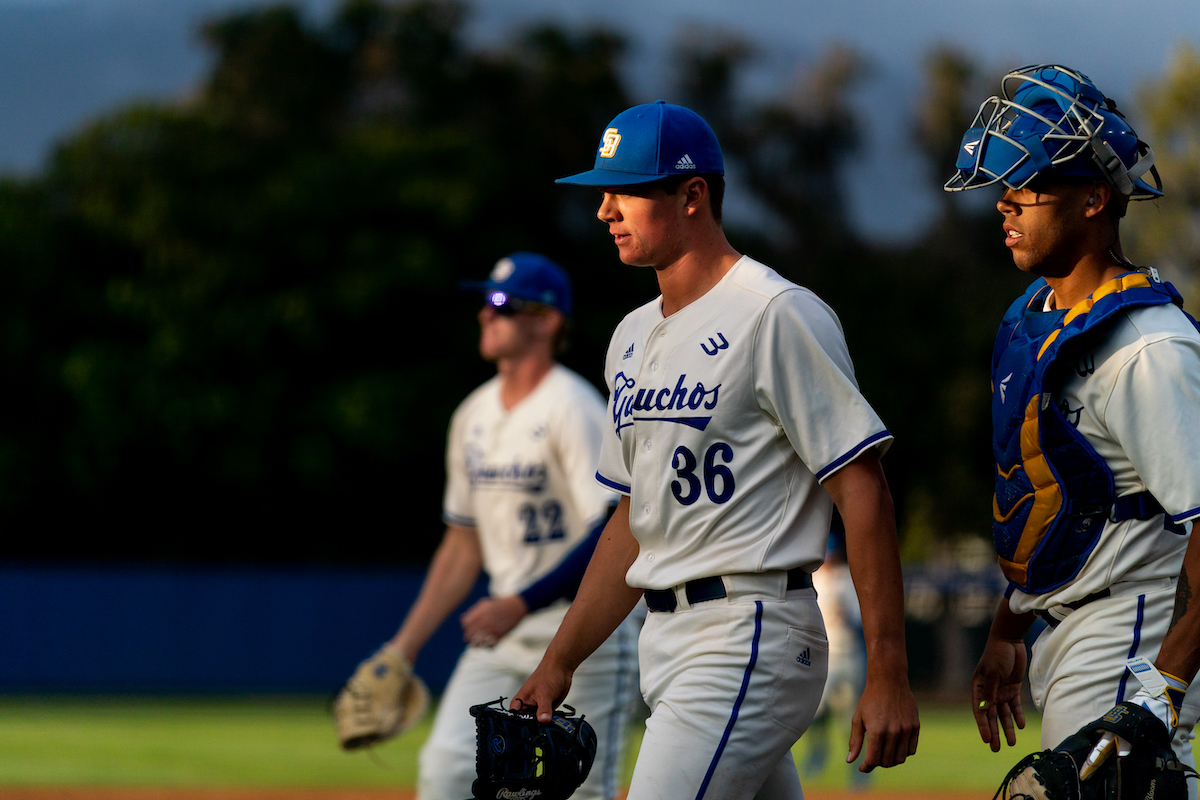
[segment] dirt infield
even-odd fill
[[[315,789],[245,788],[231,789],[209,788],[51,787],[0,787],[0,799],[5,800],[413,800],[414,794],[411,789],[380,789],[376,788],[346,789]],[[805,792],[807,800],[985,800],[985,792],[942,792],[922,791],[906,792],[868,791],[855,793],[814,789]]]

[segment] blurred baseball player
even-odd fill
[[[613,334],[604,371],[612,394],[597,479],[622,497],[599,542],[575,602],[537,670],[513,701],[536,706],[542,719],[566,695],[579,666],[644,596],[650,610],[639,643],[642,693],[651,710],[628,798],[801,798],[802,793],[790,749],[813,718],[826,679],[827,645],[810,575],[822,562],[834,501],[846,522],[850,564],[860,588],[870,661],[866,690],[855,715],[848,761],[866,744],[865,769],[900,763],[917,748],[917,710],[907,683],[901,578],[891,501],[878,458],[892,438],[858,390],[839,321],[821,300],[729,246],[720,224],[724,169],[720,148],[708,123],[686,108],[659,102],[621,112],[604,131],[593,170],[559,181],[598,187],[603,194],[597,217],[607,224],[623,263],[654,268],[662,295],[628,315]]]
[[[865,655],[862,640],[861,613],[855,588],[846,562],[845,541],[839,530],[830,534],[824,564],[812,575],[829,645],[829,663],[828,674],[820,703],[806,739],[808,746],[804,772],[805,776],[818,775],[823,771],[828,756],[830,719],[836,718],[839,724],[850,718],[861,694],[865,677]],[[869,785],[870,775],[851,768],[848,772],[848,784],[852,789],[863,790]]]
[[[446,618],[468,596],[482,569],[490,579],[489,596],[477,602],[460,618],[468,645],[446,686],[431,734],[420,754],[418,797],[427,800],[461,800],[470,796],[475,770],[476,730],[468,709],[473,705],[512,696],[536,666],[570,603],[615,497],[593,480],[604,423],[604,401],[593,386],[555,361],[572,305],[567,275],[549,259],[532,253],[515,253],[498,261],[486,282],[469,286],[484,290],[484,305],[479,314],[481,356],[497,365],[497,375],[470,394],[453,414],[448,439],[444,518],[447,526],[417,599],[383,655],[402,658],[402,669],[415,662],[421,648]],[[608,800],[616,794],[621,744],[636,685],[636,625],[617,625],[580,668],[568,702],[586,717],[598,736],[598,753],[589,777],[574,796]]]
[[[994,353],[992,406],[997,467],[993,538],[1010,588],[997,613],[973,682],[973,709],[983,740],[999,751],[999,726],[1011,746],[1024,720],[1019,693],[1027,657],[1023,637],[1036,616],[1049,623],[1034,645],[1030,676],[1033,698],[1043,713],[1042,746],[1050,748],[1126,699],[1153,711],[1174,735],[1173,748],[1191,763],[1189,740],[1200,711],[1200,697],[1186,689],[1200,666],[1200,614],[1190,586],[1200,581],[1200,546],[1190,539],[1191,521],[1200,516],[1200,334],[1173,287],[1160,281],[1155,269],[1137,267],[1124,256],[1118,226],[1129,201],[1162,196],[1151,150],[1085,75],[1060,66],[1032,66],[1010,72],[1002,81],[1003,96],[988,99],[962,141],[955,174],[945,187],[953,191],[1001,183],[1004,239],[1017,267],[1038,279],[1004,316]],[[1114,749],[1110,733],[1096,750]]]

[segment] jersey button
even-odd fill
[[[655,559],[655,554],[651,553],[647,555],[647,561],[652,563]]]
[[[651,507],[649,504],[645,504],[643,508],[644,513],[648,515],[649,514],[651,513]]]
[[[650,440],[646,440],[644,444],[644,450],[649,451],[652,449],[652,443]]]
[[[658,363],[654,361],[651,365],[651,370],[653,371],[657,371],[659,367]]]

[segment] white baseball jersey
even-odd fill
[[[447,482],[444,503],[445,522],[477,529],[492,595],[505,596],[522,591],[559,565],[602,518],[615,497],[593,480],[604,426],[604,401],[594,387],[566,368],[556,365],[529,396],[507,411],[501,404],[499,377],[487,382],[466,398],[452,417],[447,449]],[[442,696],[434,724],[420,754],[418,800],[457,800],[470,795],[475,773],[476,733],[468,714],[469,706],[513,695],[535,669],[568,607],[565,601],[531,613],[493,647],[468,647],[458,662]],[[577,668],[567,702],[586,714],[598,737],[597,756],[588,777],[574,796],[583,800],[612,800],[617,790],[624,735],[637,682],[635,620],[628,620]]]
[[[1082,357],[1063,385],[1051,393],[1068,419],[1105,460],[1113,475],[1117,496],[1149,491],[1178,523],[1200,517],[1200,334],[1174,306],[1168,304],[1128,310],[1114,325],[1106,340]],[[1009,606],[1018,613],[1075,601],[1117,583],[1177,577],[1189,537],[1164,531],[1160,519],[1106,522],[1097,546],[1074,581],[1048,594],[1031,596],[1014,590]]]
[[[711,291],[665,319],[658,298],[629,314],[616,329],[608,351],[605,375],[610,389],[609,430],[605,431],[597,479],[606,486],[631,497],[630,526],[641,550],[626,576],[630,586],[663,590],[700,577],[803,567],[812,572],[823,562],[833,503],[818,483],[870,447],[886,448],[892,438],[858,389],[840,323],[830,308],[814,295],[748,257],[742,257]]]
[[[594,475],[602,434],[604,401],[597,390],[575,373],[557,364],[528,396],[510,410],[501,404],[499,376],[477,388],[462,402],[452,417],[447,448],[447,478],[443,509],[446,523],[475,528],[480,536],[484,568],[490,579],[490,593],[499,597],[519,593],[550,571],[600,522],[615,496],[595,483]]]

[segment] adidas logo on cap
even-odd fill
[[[695,170],[696,166],[695,164],[688,154],[684,154],[677,162],[675,166],[676,170]]]

